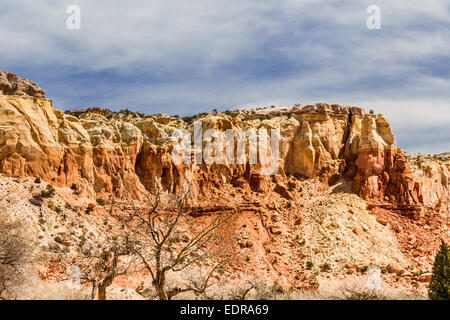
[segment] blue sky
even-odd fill
[[[436,153],[450,150],[450,0],[419,1],[415,0],[378,1],[288,0],[179,0],[125,1],[0,0],[0,69],[17,73],[36,82],[47,91],[47,96],[54,101],[55,108],[64,109],[99,106],[117,110],[125,108],[146,113],[160,112],[183,115],[218,109],[242,108],[259,106],[304,104],[322,102],[359,106],[385,114],[391,121],[399,146],[410,152]],[[66,29],[66,9],[71,3],[81,7],[81,30]],[[382,29],[370,30],[366,28],[367,7],[373,4],[380,6]]]

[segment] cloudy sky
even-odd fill
[[[17,73],[36,82],[47,91],[47,95],[60,110],[100,105],[115,110],[125,108],[146,113],[162,112],[171,114],[186,115],[206,111],[259,106],[303,104],[325,102],[374,108],[377,113],[384,113],[391,121],[399,145],[409,152],[436,153],[450,150],[450,0],[347,0],[133,0],[121,1],[103,0],[0,0],[0,69]],[[81,8],[81,30],[71,30],[66,27],[67,7],[74,4]],[[369,14],[365,11],[369,5],[377,5],[381,10],[381,29],[369,30],[365,24]]]

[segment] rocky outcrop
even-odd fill
[[[160,114],[146,116],[126,111],[117,113],[97,108],[66,113],[53,109],[52,102],[44,98],[2,95],[0,99],[0,173],[13,177],[35,176],[59,186],[77,185],[81,191],[93,196],[100,193],[111,194],[120,197],[128,193],[137,199],[145,191],[153,191],[157,185],[170,192],[175,192],[187,181],[192,181],[197,194],[216,192],[226,183],[242,188],[246,183],[255,192],[271,192],[275,188],[289,198],[278,179],[262,175],[260,165],[238,164],[176,164],[172,162],[171,153],[174,143],[170,138],[175,129],[184,129],[194,134],[192,119],[185,120]],[[408,205],[421,204],[429,206],[448,206],[449,190],[449,162],[414,164],[412,172],[405,154],[397,146],[389,123],[383,115],[367,114],[360,108],[319,103],[315,105],[260,109],[199,115],[195,120],[202,120],[203,131],[214,128],[225,134],[225,129],[279,129],[281,137],[279,148],[279,165],[277,177],[318,178],[331,184],[342,178],[353,180],[353,190],[366,200]],[[203,151],[208,150],[209,142],[203,141]],[[252,144],[247,142],[246,151]]]
[[[401,204],[418,204],[423,202],[420,193],[420,186],[414,181],[404,154],[402,150],[396,148],[394,137],[389,123],[383,115],[367,115],[363,117],[359,116],[354,116],[349,139],[346,151],[346,157],[350,162],[354,164],[356,171],[354,178],[354,190],[365,199],[379,199]]]
[[[28,96],[32,97],[41,98],[45,98],[46,92],[44,89],[40,88],[37,84],[30,80],[21,78],[16,74],[0,70],[0,95]]]
[[[420,187],[421,200],[426,205],[437,209],[442,212],[450,213],[450,154],[442,154],[434,156],[425,156],[421,155],[417,156],[406,156],[411,169],[412,175],[411,179],[419,183]]]

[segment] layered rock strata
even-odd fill
[[[59,186],[76,186],[88,195],[104,193],[120,197],[128,193],[139,199],[141,192],[152,191],[157,185],[170,192],[175,192],[187,181],[192,181],[196,192],[209,192],[227,183],[236,184],[248,183],[253,191],[266,192],[269,180],[282,179],[290,175],[300,178],[319,178],[331,184],[342,178],[353,180],[353,190],[365,199],[396,204],[436,206],[448,208],[449,188],[449,160],[431,160],[422,164],[407,158],[401,149],[397,148],[390,124],[383,115],[367,114],[360,108],[322,103],[312,105],[203,114],[191,119],[182,119],[161,114],[146,116],[126,111],[115,113],[104,109],[96,108],[65,113],[53,108],[51,101],[42,96],[46,94],[36,89],[6,90],[0,85],[0,152],[0,174],[16,177],[35,176]],[[279,167],[276,178],[262,175],[259,165],[241,164],[174,164],[170,154],[175,143],[170,138],[175,129],[185,129],[194,134],[193,120],[202,122],[203,130],[216,129],[224,133],[226,129],[245,130],[252,128],[279,129],[281,137],[279,148]],[[21,90],[30,93],[26,95],[18,94]],[[204,151],[209,143],[203,142]],[[410,162],[414,165],[411,171]]]

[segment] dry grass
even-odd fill
[[[380,289],[369,289],[367,282],[368,278],[363,276],[355,276],[351,275],[341,279],[333,279],[322,282],[318,291],[288,292],[278,296],[277,298],[283,300],[423,300],[428,298],[425,295],[417,293],[403,291],[403,290],[394,288],[382,283]]]

